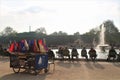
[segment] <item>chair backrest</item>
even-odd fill
[[[51,62],[49,63],[54,63],[54,57],[50,58],[48,58],[48,63]]]

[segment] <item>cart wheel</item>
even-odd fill
[[[47,73],[48,71],[48,69],[44,69],[44,72]]]
[[[16,73],[19,73],[20,72],[20,68],[19,67],[17,68],[13,67],[13,71]]]
[[[41,70],[35,70],[35,75],[38,75],[39,74]]]

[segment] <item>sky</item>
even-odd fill
[[[5,28],[5,27],[9,26],[18,32],[29,32],[29,26],[31,26],[31,31],[35,31],[37,29],[41,27],[43,27],[46,29],[47,33],[48,34],[52,34],[50,33],[61,31],[65,32],[69,34],[75,34],[73,33],[78,32],[81,34],[88,32],[91,29],[97,27],[105,21],[108,20],[112,20],[117,28],[120,30],[120,0],[0,0],[0,32],[4,30]]]

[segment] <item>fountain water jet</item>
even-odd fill
[[[105,32],[106,30],[104,24],[102,24],[100,34],[100,38],[99,36],[100,40],[98,46],[97,44],[97,49],[100,49],[101,52],[105,52],[105,48],[109,46],[108,44],[105,44]]]

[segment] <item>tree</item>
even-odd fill
[[[34,31],[37,33],[43,34],[47,34],[46,29],[43,27],[41,27],[37,29]]]
[[[118,33],[119,31],[115,25],[114,25],[113,21],[109,20],[108,20],[104,22],[104,25],[106,29],[106,33]]]
[[[13,31],[13,28],[9,27],[7,27],[2,31],[1,35],[2,33],[2,36],[15,35],[17,33],[14,29]]]
[[[56,32],[54,32],[51,34],[49,35],[57,36],[59,34]]]
[[[60,31],[59,30],[58,35],[67,35],[67,33],[65,32]]]
[[[79,34],[81,33],[78,32],[74,33],[74,35],[81,35]]]
[[[104,26],[106,30],[105,33],[106,42],[109,44],[115,44],[113,45],[119,44],[119,40],[120,40],[119,36],[119,32],[118,28],[114,25],[113,21],[109,20],[108,20],[104,22]]]
[[[65,32],[60,31],[58,32],[54,32],[51,34],[49,35],[58,36],[63,36],[68,34]]]

